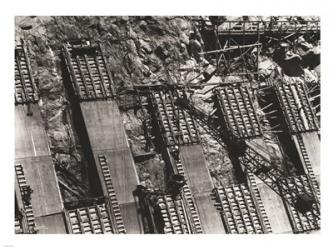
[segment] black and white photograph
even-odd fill
[[[1,123],[0,132],[1,172],[0,176],[1,206],[0,249],[59,249],[169,250],[173,249],[206,250],[251,250],[328,249],[332,236],[332,210],[333,170],[330,158],[333,146],[332,83],[333,30],[329,5],[319,0],[242,1],[200,0],[182,1],[122,0],[70,1],[14,0],[5,4],[0,17],[1,35]]]
[[[320,232],[320,91],[320,17],[316,16],[15,16],[15,234],[269,234],[274,233],[311,234]]]

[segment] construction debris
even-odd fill
[[[47,149],[54,168],[49,168],[64,209],[62,217],[67,221],[59,222],[64,231],[80,234],[87,233],[277,233],[285,232],[304,233],[320,230],[319,149],[312,146],[320,143],[320,20],[316,17],[276,16],[272,17],[250,16],[235,17],[223,16],[178,17],[126,16],[109,17],[60,16],[56,17],[15,17],[15,101],[17,116],[28,124],[40,113],[43,120],[42,128],[47,132]],[[37,204],[36,193],[43,192],[45,180],[34,181],[30,165],[17,156],[15,168],[17,181],[15,231],[19,233],[51,232],[53,226],[39,225]],[[18,137],[24,133],[19,130]]]

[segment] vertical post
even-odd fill
[[[231,25],[231,20],[229,23],[229,31],[228,42],[228,46],[231,46],[231,28],[232,30]],[[228,50],[227,52],[228,56],[227,61],[228,73],[230,73],[230,51]]]
[[[257,49],[257,80],[259,80],[259,54],[260,44],[259,46],[260,40],[260,32],[259,27],[260,29],[259,24],[259,20],[257,23],[257,44],[258,42]]]
[[[243,40],[243,44],[242,44],[244,47],[245,43],[245,34],[246,24],[245,26],[246,22],[244,19],[243,24],[243,38],[242,36]]]
[[[218,28],[217,24],[213,24],[214,26],[214,34],[216,37],[216,49],[221,49],[219,45],[220,45],[219,39]],[[216,69],[218,69],[219,65],[218,58],[219,60],[218,52],[216,55]]]

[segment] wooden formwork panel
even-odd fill
[[[218,101],[218,105],[221,110],[223,118],[227,126],[230,133],[235,137],[239,139],[253,138],[258,137],[262,135],[262,131],[251,97],[248,87],[242,86],[234,87],[236,86],[232,86],[228,87],[218,88],[215,92]]]
[[[200,141],[200,137],[196,125],[192,116],[179,107],[175,103],[178,97],[178,92],[166,91],[160,90],[162,91],[152,91],[150,97],[153,107],[154,114],[157,118],[159,127],[162,134],[165,139],[167,146],[183,145],[187,145],[201,142]]]
[[[255,202],[248,187],[245,184],[235,185],[226,188],[222,187],[216,187],[215,192],[221,211],[221,215],[223,219],[227,229],[228,233],[249,234],[262,234],[266,232],[265,225],[262,223],[259,209],[257,209]]]
[[[115,221],[114,221],[106,203],[100,203],[85,207],[81,207],[76,209],[67,210],[65,214],[66,214],[67,224],[68,224],[69,232],[73,234],[101,234],[116,233],[115,228]]]
[[[107,65],[106,60],[101,47],[99,46],[92,46],[87,44],[83,44],[80,46],[73,46],[66,44],[63,49],[63,52],[68,73],[70,74],[70,79],[74,88],[74,91],[81,101],[111,98],[114,96],[114,92],[113,88],[111,75]]]
[[[33,78],[32,75],[30,63],[27,53],[27,49],[24,43],[19,45],[15,49],[15,104],[19,104],[34,103],[39,100],[38,90]]]
[[[157,205],[162,216],[164,228],[163,229],[165,234],[189,234],[193,233],[192,231],[187,212],[186,213],[184,201],[180,198],[174,198],[170,195],[163,195],[159,197],[158,196]]]
[[[282,83],[275,86],[275,91],[280,105],[286,120],[289,130],[292,134],[304,132],[315,131],[319,130],[318,124],[306,91],[304,84],[300,82],[288,84]]]

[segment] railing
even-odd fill
[[[247,21],[241,20],[239,21],[225,21],[219,25],[218,30],[218,35],[239,34],[239,35],[246,34],[264,34],[273,32],[284,33],[301,33],[316,32],[320,32],[320,21],[302,21],[303,23],[296,21]]]

